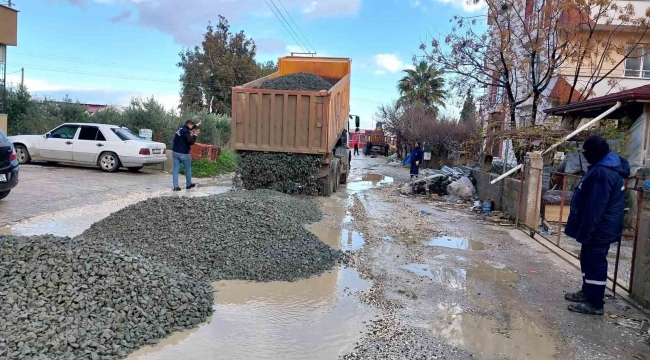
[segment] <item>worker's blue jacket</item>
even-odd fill
[[[565,230],[565,234],[584,244],[610,244],[618,241],[622,235],[625,203],[625,180],[630,176],[630,169],[628,161],[611,151],[601,161],[590,167],[578,186],[574,191],[569,218]]]
[[[412,166],[413,165],[415,165],[417,161],[418,162],[421,164],[423,160],[423,151],[421,147],[418,147],[413,150],[410,156],[411,158],[410,162]]]

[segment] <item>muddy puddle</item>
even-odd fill
[[[426,240],[422,242],[425,245],[430,246],[443,247],[455,249],[468,250],[484,250],[486,246],[482,243],[477,241],[467,239],[445,236],[442,237],[434,238]]]
[[[94,223],[125,207],[147,199],[152,197],[163,196],[187,196],[191,197],[206,196],[227,192],[230,188],[222,186],[220,187],[210,187],[198,188],[190,191],[172,192],[171,190],[159,192],[145,192],[135,193],[121,199],[116,199],[93,205],[70,209],[55,213],[35,217],[23,222],[10,226],[0,228],[0,234],[9,235],[30,236],[50,234],[57,236],[65,236],[74,237],[80,235]]]
[[[375,317],[374,311],[360,302],[353,292],[370,289],[371,283],[361,279],[354,269],[339,268],[318,277],[294,282],[279,282],[261,283],[237,281],[226,281],[214,283],[215,293],[214,313],[210,322],[190,331],[177,334],[162,341],[158,346],[141,349],[129,357],[140,359],[205,359],[209,358],[240,359],[334,359],[351,350],[355,342],[359,341],[365,328],[363,322]]]
[[[443,285],[451,289],[458,289],[463,290],[467,288],[469,282],[478,280],[499,284],[515,283],[518,279],[517,274],[504,269],[486,263],[482,263],[477,266],[459,267],[451,266],[447,263],[443,263],[438,261],[433,261],[425,264],[417,264],[417,263],[402,265],[401,268],[418,276],[427,278],[438,284]]]
[[[463,348],[472,353],[475,358],[488,360],[495,359],[549,359],[554,358],[556,347],[553,341],[541,327],[534,322],[517,313],[509,314],[505,318],[507,322],[503,323],[487,317],[465,313],[460,306],[452,304],[439,304],[438,310],[442,319],[430,325],[431,331],[440,339],[450,344]]]
[[[314,223],[305,227],[312,232],[324,242],[334,248],[344,250],[344,251],[348,250],[352,251],[360,249],[364,245],[365,240],[362,234],[356,231],[339,228],[341,227],[332,226],[322,223]]]
[[[354,194],[373,188],[394,183],[394,178],[378,174],[365,174],[361,177],[357,177],[350,179],[347,185],[347,194]]]

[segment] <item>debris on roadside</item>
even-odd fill
[[[209,284],[194,279],[176,270],[118,250],[109,250],[106,246],[68,238],[57,238],[49,235],[28,237],[0,236],[0,329],[0,358],[31,358],[66,359],[72,358],[105,359],[123,358],[139,347],[152,344],[174,332],[195,327],[212,314],[213,290]]]
[[[269,190],[251,191],[233,192],[201,198],[153,198],[123,209],[92,225],[81,237],[97,242],[109,244],[121,249],[125,249],[171,266],[200,280],[211,281],[233,279],[263,281],[285,280],[292,281],[317,275],[329,270],[345,259],[344,253],[331,248],[302,226],[320,220],[322,213],[312,202]]]
[[[470,172],[460,168],[450,168],[446,166],[439,170],[431,169],[424,169],[420,178],[412,180],[400,188],[400,194],[407,196],[417,194],[421,194],[431,198],[445,197],[445,200],[455,202],[459,199],[464,200],[469,200],[476,197],[476,192],[475,181]],[[432,197],[431,194],[437,194],[437,197]]]
[[[333,85],[319,76],[309,73],[302,72],[300,73],[295,73],[289,74],[264,81],[260,87],[262,89],[283,90],[306,91],[314,91],[329,90]]]

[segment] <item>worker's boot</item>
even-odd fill
[[[581,289],[580,291],[573,293],[566,293],[565,295],[565,299],[572,302],[583,302],[587,301],[587,300],[582,291]]]
[[[599,309],[595,307],[588,302],[582,302],[578,303],[570,304],[568,307],[569,310],[575,312],[592,315],[597,315],[601,316],[604,315],[604,308]]]

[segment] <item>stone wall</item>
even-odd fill
[[[634,273],[631,296],[633,299],[646,308],[650,308],[650,192],[644,191],[644,197],[642,205],[640,226],[637,241],[637,246]]]
[[[521,181],[516,179],[508,178],[493,185],[489,183],[500,175],[483,172],[479,170],[471,169],[472,175],[476,180],[477,184],[476,188],[478,196],[481,201],[488,199],[494,200],[495,210],[502,211],[513,219],[517,218],[517,209],[521,187]]]

